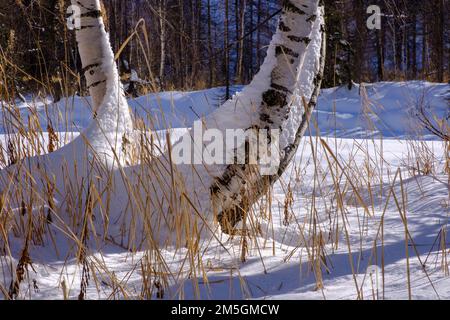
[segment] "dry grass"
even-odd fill
[[[15,165],[17,174],[2,178],[0,200],[0,263],[4,274],[0,276],[0,294],[4,299],[29,298],[38,287],[34,277],[33,262],[30,246],[38,253],[41,246],[59,256],[61,241],[70,243],[65,253],[58,258],[68,265],[75,259],[79,268],[80,286],[76,295],[80,299],[93,298],[87,295],[87,287],[94,287],[101,296],[110,299],[184,299],[186,282],[191,282],[194,298],[204,298],[200,285],[209,285],[209,275],[216,271],[229,271],[231,279],[237,277],[244,296],[252,297],[244,278],[239,272],[239,264],[233,263],[224,266],[221,261],[232,255],[244,264],[250,257],[258,257],[263,271],[267,251],[274,255],[284,255],[286,264],[298,260],[306,277],[313,275],[316,289],[324,294],[324,277],[333,271],[333,253],[342,248],[346,248],[357,299],[383,299],[385,295],[384,221],[388,206],[394,204],[403,225],[408,296],[413,297],[410,274],[410,259],[417,258],[424,267],[428,261],[423,261],[408,227],[407,191],[403,187],[406,176],[426,175],[435,176],[445,171],[450,182],[450,141],[445,141],[447,155],[439,155],[424,141],[408,140],[408,152],[402,166],[387,174],[389,183],[384,185],[388,166],[383,149],[383,137],[371,140],[354,140],[347,158],[340,157],[339,139],[324,139],[320,135],[307,137],[291,170],[279,183],[284,193],[275,199],[272,189],[247,212],[238,232],[229,238],[215,229],[211,238],[202,238],[200,234],[204,225],[200,219],[201,213],[192,215],[197,199],[177,196],[190,194],[177,178],[176,167],[169,165],[171,181],[162,181],[154,171],[161,168],[154,164],[159,154],[170,153],[170,136],[166,135],[167,144],[153,132],[152,119],[135,119],[137,141],[129,148],[130,165],[135,165],[132,180],[123,169],[120,175],[128,197],[136,204],[130,217],[121,217],[125,222],[120,241],[107,235],[110,227],[123,221],[110,221],[111,203],[114,187],[113,173],[107,170],[95,158],[84,173],[75,178],[67,176],[68,166],[62,173],[63,189],[56,189],[53,173],[28,168],[24,159],[54,151],[66,144],[72,138],[68,133],[61,134],[54,128],[66,128],[65,132],[73,131],[68,102],[59,123],[51,122],[47,128],[41,127],[37,112],[30,109],[28,118],[24,119],[11,93],[16,91],[7,78],[6,72],[12,69],[20,73],[18,66],[11,66],[4,53],[0,58],[0,75],[2,103],[1,110],[5,141],[1,141],[0,168],[6,168]],[[369,271],[360,279],[361,256],[355,250],[362,252],[369,226],[374,221],[378,221],[369,264],[381,266],[381,284],[377,284]],[[131,266],[126,276],[120,276],[107,264],[106,253],[95,249],[104,244],[127,254]],[[448,224],[444,223],[431,250],[438,250],[442,272],[448,276]],[[170,229],[176,246],[160,244],[154,241],[164,224]],[[163,185],[164,199],[148,199],[139,191],[154,188],[153,183]],[[73,287],[63,272],[60,276],[61,299],[70,299],[69,287]],[[280,235],[274,216],[278,204],[286,234],[275,240]],[[290,226],[299,232],[294,245],[283,246],[288,240]],[[357,213],[358,227],[349,226],[349,211]],[[370,123],[371,105],[369,101],[363,105],[365,117]],[[65,199],[65,212],[60,212],[54,198]],[[13,244],[21,244],[20,256],[13,254]],[[367,295],[363,287],[370,280],[372,291]],[[306,199],[301,211],[294,204],[301,199]],[[153,214],[161,224],[155,225],[147,217]],[[446,160],[445,169],[439,166],[441,158]],[[44,90],[40,97],[44,99],[51,90]],[[145,40],[140,42],[142,50],[148,46]],[[61,87],[71,86],[59,78]],[[192,85],[201,88],[206,84],[199,82]],[[149,213],[150,204],[159,209]],[[53,83],[46,83],[43,88],[51,88]],[[432,283],[425,267],[425,277]],[[176,217],[168,221],[163,219],[168,216]],[[145,87],[144,92],[157,90]],[[60,234],[54,239],[55,228]],[[211,260],[211,249],[216,259]],[[12,279],[6,284],[3,279]],[[356,247],[355,238],[360,240]]]
[[[25,180],[13,178],[3,182],[0,217],[0,250],[8,259],[2,258],[3,270],[8,265],[6,261],[13,261],[9,241],[24,242],[17,264],[8,267],[13,279],[9,289],[2,286],[0,291],[5,299],[24,298],[19,289],[28,281],[28,292],[35,290],[33,279],[33,259],[29,254],[29,246],[38,247],[45,244],[57,253],[59,245],[52,236],[50,225],[57,224],[73,245],[65,259],[76,258],[81,269],[78,299],[85,299],[88,285],[101,289],[107,283],[109,299],[141,299],[184,298],[183,281],[192,281],[195,297],[202,298],[199,280],[207,285],[209,272],[219,267],[202,261],[205,251],[218,245],[237,251],[239,259],[244,264],[249,256],[260,256],[260,263],[264,265],[264,252],[271,250],[275,256],[281,252],[276,242],[261,238],[261,234],[274,235],[273,210],[276,206],[270,193],[258,202],[245,216],[241,231],[229,239],[218,232],[212,239],[202,239],[197,231],[202,225],[189,215],[189,207],[196,199],[182,201],[168,195],[173,210],[178,210],[177,218],[170,222],[179,249],[173,252],[181,255],[178,267],[174,268],[168,255],[172,247],[158,245],[149,241],[134,244],[133,238],[152,239],[159,230],[152,225],[142,229],[149,234],[142,237],[135,234],[139,229],[132,221],[123,232],[122,242],[107,238],[109,223],[109,197],[102,196],[109,190],[98,190],[94,181],[99,171],[94,170],[78,186],[66,176],[67,190],[55,190],[52,176],[31,172],[23,165],[20,176]],[[383,195],[383,171],[386,166],[382,149],[383,141],[355,140],[348,158],[342,159],[339,155],[338,140],[310,136],[303,147],[311,148],[311,152],[300,152],[309,156],[295,163],[293,173],[280,182],[285,192],[281,205],[284,227],[296,226],[299,233],[296,246],[284,259],[289,263],[298,258],[298,252],[307,252],[299,255],[308,261],[308,272],[316,278],[316,290],[324,289],[323,276],[331,272],[333,265],[332,253],[342,247],[347,249],[358,299],[384,297],[384,291],[377,286],[370,297],[364,295],[361,281],[357,278],[359,261],[354,261],[355,249],[348,219],[349,209],[357,207],[361,250],[366,238],[367,229],[377,212],[382,212],[377,236],[373,240],[373,259],[378,259],[378,251],[383,251],[383,218],[389,203],[395,203],[404,226],[405,253],[408,263],[406,270],[409,296],[412,297],[409,260],[411,255],[421,260],[408,229],[407,194],[403,187],[398,191],[393,187],[397,184],[403,185],[404,175],[434,175],[439,173],[437,156],[425,142],[408,141],[408,156],[404,159],[406,171],[397,170],[388,187],[389,193]],[[23,127],[14,134],[9,134],[8,146],[3,148],[3,167],[20,163],[25,157],[54,150],[59,141],[53,133],[46,140],[44,130],[37,126],[33,129]],[[127,278],[118,278],[99,254],[92,251],[90,244],[103,242],[129,252],[130,259],[137,259]],[[148,128],[141,128],[139,151],[134,151],[136,162],[140,162],[137,171],[142,188],[148,188],[148,170],[152,170],[151,162],[155,159],[155,141]],[[447,228],[444,224],[434,247],[440,251],[442,271],[448,274]],[[65,193],[69,204],[65,212],[57,212],[53,195]],[[145,202],[135,184],[126,190],[137,203]],[[128,281],[135,273],[141,276],[141,290],[129,286]],[[298,198],[308,199],[302,214],[295,212],[294,205]],[[62,298],[68,298],[67,281],[61,276]],[[143,203],[134,214],[138,217],[146,216],[146,207]],[[43,191],[36,187],[36,177],[47,182]],[[178,283],[179,292],[168,292],[174,283]],[[312,164],[313,168],[312,180],[305,178]],[[383,256],[380,261],[372,261],[384,270]],[[104,170],[102,179],[108,180],[111,173]],[[98,230],[98,219],[102,219],[103,230]],[[180,189],[172,180],[170,189]],[[266,225],[273,230],[261,230],[261,224]],[[361,162],[356,157],[365,154],[365,160]],[[374,157],[371,149],[376,149]]]

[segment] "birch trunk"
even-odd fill
[[[81,25],[76,34],[84,72],[92,98],[95,114],[89,126],[73,141],[52,153],[24,159],[0,172],[0,193],[6,194],[8,206],[16,209],[29,210],[30,216],[48,209],[48,219],[56,229],[65,231],[54,233],[61,239],[74,240],[69,234],[81,235],[80,222],[74,218],[82,209],[84,203],[89,203],[95,184],[107,193],[115,187],[109,180],[120,167],[126,165],[127,156],[126,147],[133,125],[118,73],[108,36],[105,30],[101,15],[101,8],[99,0],[73,0],[72,3],[81,9],[80,21]],[[105,216],[101,211],[97,221],[104,221]]]
[[[101,104],[106,93],[106,74],[102,69],[103,57],[106,56],[107,44],[101,42],[105,42],[105,32],[101,14],[101,6],[99,0],[71,0],[72,5],[77,7],[81,10],[80,23],[80,28],[76,32],[76,38],[83,69],[83,74],[86,79],[86,83],[93,101],[93,109],[96,110]]]
[[[83,67],[83,71],[92,99],[94,115],[90,124],[78,137],[68,144],[52,153],[28,158],[21,162],[2,171],[0,177],[3,188],[12,180],[20,180],[26,185],[27,175],[32,175],[37,183],[29,188],[28,193],[44,194],[47,187],[46,180],[61,194],[67,193],[66,186],[67,182],[76,183],[86,179],[87,172],[95,173],[100,176],[104,171],[108,172],[127,163],[126,145],[132,135],[128,133],[132,130],[133,125],[118,73],[108,36],[105,30],[101,13],[101,6],[99,0],[72,0],[72,4],[77,7],[79,16],[75,15],[73,19],[80,19],[77,23],[76,37]],[[32,196],[20,193],[21,199],[15,199],[15,196],[10,196],[14,206]],[[10,190],[11,195],[18,190]]]
[[[102,8],[100,0],[71,0],[72,5],[80,8],[80,26],[76,31],[76,37],[84,74],[89,91],[92,98],[94,115],[91,123],[87,129],[82,133],[80,138],[65,147],[65,149],[74,147],[81,148],[80,144],[89,144],[90,153],[95,153],[111,167],[126,164],[125,143],[130,140],[133,124],[118,72],[108,35],[106,31],[102,16]]]
[[[120,223],[122,230],[141,230],[141,236],[134,237],[141,240],[151,234],[151,246],[156,242],[182,246],[188,241],[193,241],[204,232],[210,234],[216,231],[217,225],[213,222],[218,221],[222,231],[233,234],[236,224],[244,218],[250,209],[272,184],[276,182],[286,169],[295,154],[301,139],[308,125],[310,115],[316,104],[322,80],[325,54],[323,9],[318,6],[319,0],[285,0],[278,29],[271,42],[265,62],[251,83],[242,91],[201,122],[194,124],[194,128],[171,147],[169,151],[150,163],[124,169],[128,178],[127,187],[132,186],[134,196],[119,195],[113,199],[112,207],[123,208]],[[245,139],[235,146],[227,146],[225,139],[228,130],[240,130],[243,137],[253,129],[259,133],[273,129],[280,130],[281,134],[279,141],[266,140],[266,148],[279,155],[279,165],[268,175],[261,175],[261,165],[249,163],[225,165],[224,158],[235,158],[250,141]],[[198,138],[198,133],[203,134],[206,128],[222,133],[223,139],[214,142],[226,146],[224,153],[218,161],[205,160],[205,156],[214,150],[205,148],[204,141]],[[188,162],[184,164],[175,163],[175,155],[188,154]],[[182,146],[193,141],[194,145],[188,150]]]
[[[249,209],[257,200],[282,174],[292,159],[308,124],[309,116],[316,103],[322,80],[325,54],[325,38],[323,34],[324,25],[322,8],[318,8],[318,1],[292,1],[284,1],[282,14],[277,32],[272,41],[268,55],[260,73],[264,73],[269,60],[275,58],[275,62],[271,67],[269,82],[261,93],[261,99],[259,113],[259,121],[253,121],[252,128],[270,130],[277,129],[281,131],[281,136],[279,149],[281,161],[277,172],[268,176],[259,175],[259,171],[248,166],[230,165],[221,176],[216,178],[211,188],[216,213],[222,228],[225,232],[230,233],[237,223],[244,218]],[[259,80],[257,75],[250,87]],[[303,105],[303,100],[308,101],[308,106]],[[307,56],[307,65],[303,65]]]

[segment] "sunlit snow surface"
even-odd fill
[[[423,105],[427,111],[442,117],[449,117],[450,86],[446,84],[438,84],[420,81],[409,82],[384,82],[372,84],[355,85],[350,91],[346,86],[322,90],[315,113],[322,136],[326,135],[342,137],[371,136],[381,132],[383,137],[400,138],[409,137],[413,134],[418,134],[413,129],[417,107]],[[152,94],[129,100],[129,104],[134,114],[143,118],[152,129],[159,130],[169,128],[181,128],[190,127],[194,121],[211,113],[225,100],[225,88],[214,88],[208,90],[189,92],[167,92]],[[27,102],[16,102],[16,108],[20,112],[23,123],[28,123],[28,115],[33,114],[39,118],[41,127],[46,130],[49,117],[55,131],[79,131],[87,127],[91,119],[90,98],[76,96],[69,98],[64,98],[56,104],[52,103],[50,99],[44,99],[33,97],[28,97]],[[10,119],[10,111],[5,111],[6,103],[1,102],[0,116]],[[232,93],[239,92],[244,87],[236,86],[231,88]],[[0,126],[0,132],[5,132],[5,128]],[[377,125],[374,131],[373,124]],[[315,134],[315,128],[311,129]]]
[[[223,235],[217,235],[221,246],[215,238],[201,258],[208,282],[202,276],[189,277],[186,259],[187,250],[163,249],[162,253],[173,275],[167,277],[169,284],[163,298],[241,299],[245,298],[268,299],[407,299],[410,291],[414,299],[450,299],[450,278],[448,274],[449,244],[442,235],[447,234],[450,209],[448,177],[444,172],[445,146],[424,131],[416,132],[415,105],[422,103],[444,119],[448,111],[449,85],[421,82],[371,84],[349,90],[345,88],[323,89],[316,115],[321,135],[344,169],[338,177],[334,177],[329,167],[323,144],[316,136],[317,130],[312,128],[313,136],[304,138],[295,159],[273,190],[271,209],[259,220],[261,235],[250,243],[246,262],[241,262],[240,237],[229,239]],[[170,92],[142,97],[129,101],[133,111],[154,121],[153,127],[158,131],[171,126],[174,138],[181,135],[197,119],[212,112],[223,99],[224,89],[218,88],[197,92]],[[88,259],[92,266],[87,295],[88,299],[137,298],[142,294],[142,262],[146,252],[131,254],[118,246],[110,245],[101,253],[93,253]],[[56,259],[43,248],[32,250],[33,269],[29,268],[28,276],[22,284],[20,299],[63,299],[62,282],[68,287],[70,299],[79,295],[82,269],[74,260]],[[52,103],[47,104],[48,113],[55,117],[53,123],[61,122],[59,130],[78,131],[89,123],[89,108],[83,97],[68,101],[69,109],[60,101],[58,111]],[[414,157],[412,150],[418,143],[406,138],[426,139],[427,152],[433,155],[433,174],[411,176]],[[20,256],[20,241],[14,240],[12,247],[13,261],[5,257],[0,258],[0,284],[8,289],[11,279],[10,274]],[[320,234],[324,240],[321,264],[323,288],[317,287],[317,269],[311,263],[315,236]],[[41,126],[46,129],[44,102],[30,98],[30,102],[17,104],[24,119],[34,109],[41,118]],[[290,190],[294,199],[288,206],[288,224],[285,215],[286,197]],[[400,213],[407,216],[407,229],[412,239],[405,243],[405,224]],[[333,189],[336,178],[343,198],[337,199]],[[57,119],[71,118],[71,128]],[[410,276],[408,281],[407,265],[409,261]],[[2,144],[8,136],[2,135]],[[313,154],[319,160],[315,164]],[[255,211],[263,210],[256,206]]]

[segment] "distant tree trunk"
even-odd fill
[[[386,18],[382,18],[381,29],[376,30],[375,34],[376,40],[376,45],[377,67],[377,80],[380,81],[384,81],[385,79],[385,37],[386,33],[385,28],[386,23],[385,22]],[[379,0],[377,1],[378,5],[381,7],[382,13],[384,9],[385,11],[385,4],[382,2],[385,0]]]
[[[239,37],[239,46],[238,61],[237,80],[239,84],[243,84],[243,72],[244,50],[244,46],[245,24],[245,18],[246,4],[246,0],[241,0],[240,13],[239,19],[240,23],[239,30],[240,30]]]
[[[240,49],[240,43],[239,39],[240,35],[240,5],[239,5],[241,0],[234,0],[234,21],[235,27],[234,25],[235,44],[234,49],[235,47],[235,52],[236,60],[234,74],[236,75],[238,74],[239,62],[238,64],[239,59]]]
[[[165,87],[165,75],[166,53],[166,0],[159,0],[158,12],[159,16],[160,36],[160,60],[159,77],[160,87],[163,91]]]
[[[438,38],[437,41],[437,65],[438,75],[437,80],[442,83],[444,80],[444,70],[445,66],[444,53],[445,41],[444,43],[445,35],[445,29],[444,25],[445,23],[444,0],[438,0],[437,6],[439,11],[438,12],[439,17],[437,23]]]
[[[214,79],[215,61],[215,57],[211,56],[213,55],[212,32],[212,27],[211,6],[211,0],[207,0],[207,10],[208,32],[208,45],[209,67],[209,75],[208,86],[210,89],[213,85],[215,80]]]
[[[377,30],[376,35],[376,40],[377,60],[377,69],[378,81],[384,81],[385,76],[384,75],[384,44],[383,31],[381,30]]]
[[[413,79],[417,79],[417,16],[414,8],[414,11],[412,19],[412,75]]]
[[[362,0],[353,1],[354,20],[356,21],[356,28],[355,30],[353,48],[358,54],[354,55],[353,59],[354,61],[353,65],[354,69],[353,74],[354,74],[354,78],[357,83],[361,83],[363,81],[363,77],[365,56],[366,32],[367,29],[365,25],[364,13],[365,9],[364,4]]]
[[[422,39],[422,77],[426,77],[428,73],[428,38],[428,27],[426,17],[424,12],[422,15],[423,32]]]
[[[202,67],[203,67],[199,62],[198,56],[199,57],[201,57],[204,51],[204,44],[203,46],[204,40],[203,34],[204,30],[203,27],[203,23],[202,23],[204,19],[203,12],[204,8],[202,0],[197,0],[196,5],[196,13],[197,11],[196,20],[196,25],[197,37],[196,35],[197,43],[196,43],[198,58],[197,56],[194,60],[195,64],[194,67],[196,71],[195,75],[196,79],[200,79],[200,78],[199,74],[203,72]]]
[[[402,43],[403,35],[400,22],[399,23],[398,18],[395,18],[395,25],[394,42],[395,54],[394,52],[395,60],[395,77],[399,77],[402,71]]]
[[[405,33],[404,42],[406,66],[406,74],[407,80],[411,79],[412,73],[412,49],[411,36],[410,32],[411,30],[411,26],[407,26]],[[411,25],[411,21],[407,24]]]
[[[254,27],[254,4],[253,0],[249,0],[249,4],[250,12],[249,16],[250,18],[249,24],[250,34],[248,38],[248,71],[245,75],[245,77],[244,82],[245,82],[249,81],[247,80],[253,78],[254,70],[253,72],[254,59]]]
[[[225,81],[226,91],[225,98],[227,101],[230,97],[230,68],[229,63],[230,65],[229,52],[229,1],[225,0],[225,18],[224,45],[224,59],[225,77]]]
[[[117,37],[116,35],[118,34],[117,29],[116,16],[117,18],[117,2],[108,1],[106,7],[107,5],[108,12],[110,13],[109,26],[110,34],[114,36],[110,37],[111,46],[114,52],[116,52],[118,48],[117,45]]]
[[[184,5],[184,0],[178,0],[178,6],[179,10],[177,15],[178,19],[179,32],[178,37],[178,51],[179,55],[178,62],[178,85],[181,89],[185,87],[185,80],[186,58],[186,49],[184,37],[185,36]]]
[[[258,27],[257,31],[256,50],[257,63],[258,67],[261,65],[261,27],[262,5],[261,0],[258,0],[257,5],[257,23]]]
[[[189,47],[190,48],[191,58],[189,59],[190,71],[190,75],[189,80],[190,87],[194,87],[195,83],[198,79],[197,78],[197,64],[195,61],[199,58],[198,52],[199,54],[198,47],[198,39],[197,17],[196,13],[199,9],[196,5],[196,1],[192,0],[189,0],[190,4],[191,17],[190,18],[190,35],[191,43]]]

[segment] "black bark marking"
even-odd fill
[[[286,94],[273,89],[270,89],[265,92],[262,94],[263,101],[266,105],[270,107],[277,106],[282,106],[286,105]]]
[[[95,18],[99,18],[103,15],[102,14],[100,10],[92,10],[88,11],[80,15],[80,17],[86,17]]]
[[[315,22],[315,21],[317,17],[317,15],[312,15],[305,21],[310,22]]]
[[[91,10],[94,8],[89,8],[84,5],[79,1],[77,1],[77,5],[86,9],[87,10]]]
[[[266,114],[267,113],[262,113],[260,116],[260,120],[267,123],[273,124],[274,122],[271,120],[270,115]]]
[[[98,18],[102,17],[102,12],[99,10],[90,10],[86,12],[79,15],[80,18]],[[71,13],[67,13],[66,16],[66,18],[69,18],[73,16],[73,14]]]
[[[95,87],[101,84],[106,82],[106,80],[100,80],[102,81],[98,81],[88,86],[88,89],[90,89]]]
[[[302,42],[306,44],[307,46],[311,41],[311,39],[307,37],[300,37],[292,35],[290,35],[289,34],[288,39],[295,42]]]
[[[288,93],[290,93],[290,90],[283,86],[273,83],[271,83],[271,86],[272,88],[277,90],[280,91]]]
[[[98,25],[83,25],[85,26],[81,26],[80,29],[81,30],[83,30],[92,28],[101,27]]]
[[[286,153],[290,153],[293,149],[295,146],[294,144],[290,144],[284,148],[285,155]]]
[[[213,184],[210,189],[212,194],[214,195],[220,192],[219,182],[217,182]]]
[[[315,86],[318,86],[320,82],[321,84],[322,80],[322,76],[319,72],[319,74],[317,74],[313,81]]]
[[[297,36],[291,35],[290,36],[289,34],[288,39],[295,42],[300,42],[302,38]]]
[[[254,125],[250,127],[245,130],[245,131],[254,130],[260,130],[260,127],[258,125]]]
[[[240,203],[236,205],[230,210],[226,212],[222,212],[218,214],[217,219],[220,225],[222,230],[225,234],[232,235],[235,227],[243,218],[247,209],[241,201]]]
[[[290,12],[301,15],[305,15],[307,13],[297,7],[289,0],[285,0],[283,5],[284,9],[288,12]]]
[[[299,56],[299,54],[291,49],[287,47],[282,45],[278,45],[275,50],[276,57],[283,54],[292,56],[296,58],[300,57]]]
[[[100,67],[100,63],[93,63],[95,64],[91,64],[85,67],[81,70],[83,74],[90,70],[95,68]]]
[[[232,168],[231,164],[230,166],[227,167],[226,172],[222,177],[217,178],[217,184],[215,185],[218,190],[220,190],[219,184],[221,186],[225,186],[229,185],[231,181],[232,175],[230,172]]]
[[[290,32],[291,30],[292,29],[285,25],[286,24],[282,21],[280,21],[279,25],[279,29],[283,32]]]
[[[300,40],[305,43],[306,45],[310,45],[309,44],[311,41],[311,39],[307,37],[305,37]]]

